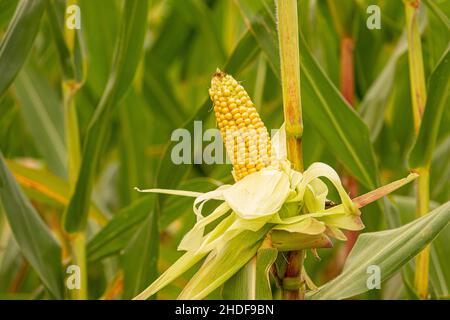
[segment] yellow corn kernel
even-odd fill
[[[232,161],[236,180],[240,180],[249,174],[259,171],[264,168],[277,169],[279,165],[275,158],[268,132],[248,94],[242,86],[231,76],[217,69],[213,76],[209,93],[214,105],[216,119],[224,141],[228,155]]]

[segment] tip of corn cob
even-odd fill
[[[239,180],[252,173],[262,170],[263,168],[274,169],[280,168],[276,160],[268,132],[247,92],[232,76],[227,74],[218,68],[213,75],[209,91],[210,97],[213,102],[216,119],[226,147],[227,153],[233,164],[235,180]]]

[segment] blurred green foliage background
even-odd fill
[[[98,161],[93,161],[92,200],[88,210],[87,243],[89,298],[128,299],[136,295],[181,254],[175,248],[182,236],[194,223],[191,200],[143,195],[136,192],[133,187],[155,187],[207,191],[232,180],[229,165],[174,165],[170,160],[170,138],[173,130],[182,127],[192,130],[193,119],[202,120],[204,129],[215,127],[208,90],[212,73],[219,67],[240,80],[252,98],[268,128],[279,128],[283,121],[282,100],[275,26],[273,1],[227,0],[150,0],[145,15],[142,49],[132,42],[140,37],[134,31],[124,40],[134,52],[128,52],[130,59],[121,60],[119,68],[113,63],[128,0],[80,0],[81,28],[77,33],[75,50],[69,55],[57,32],[64,29],[64,1],[43,1],[41,14],[22,26],[28,34],[38,31],[29,48],[23,40],[3,65],[22,64],[16,78],[0,97],[0,149],[9,168],[61,248],[61,267],[71,263],[70,237],[62,226],[62,218],[75,187],[69,180],[64,99],[62,84],[68,77],[65,61],[70,60],[74,71],[73,78],[81,85],[74,100],[79,129],[78,136],[85,156],[88,132],[114,73],[120,72],[118,99],[112,98],[108,106],[108,117],[100,125],[106,133],[96,146],[99,151]],[[355,176],[361,193],[377,185],[401,178],[408,173],[408,154],[414,141],[403,2],[399,0],[299,0],[300,33],[318,68],[306,56],[301,58],[309,76],[302,71],[302,99],[304,111],[304,158],[306,166],[317,160],[334,166],[344,176]],[[42,282],[42,276],[23,254],[23,242],[17,241],[4,212],[0,209],[0,298],[53,298],[61,288],[52,290]],[[429,0],[422,3],[420,19],[425,72],[429,76],[448,46],[450,38],[450,0]],[[392,197],[363,209],[363,219],[369,232],[403,224],[414,218],[414,189],[412,185],[400,190]],[[435,205],[450,199],[450,109],[447,101],[442,118],[431,168],[431,198]],[[450,285],[450,231],[448,226],[435,242],[432,255],[432,294],[436,297],[448,297]],[[353,45],[354,109],[345,114],[333,107],[347,106],[340,95],[341,53],[340,46],[343,38],[351,38]],[[308,258],[307,269],[319,285],[334,276],[342,266],[342,246],[338,243],[333,250],[320,250],[321,262]],[[380,292],[361,298],[411,298],[411,265],[394,277]],[[20,0],[0,0],[0,34],[3,39]],[[381,10],[381,29],[369,30],[366,25],[369,4],[377,4]],[[189,273],[161,292],[159,299],[175,298],[189,277]],[[334,127],[327,126],[333,118],[348,140],[347,148]],[[366,172],[354,164],[350,151],[358,153]],[[41,232],[39,228],[29,225],[32,234]],[[332,110],[328,118],[320,118],[327,112],[319,110]],[[74,213],[82,207],[73,201]],[[59,278],[67,276],[62,268]],[[0,78],[8,75],[0,70]],[[221,297],[217,291],[211,298]],[[0,50],[0,60],[6,58]],[[96,130],[90,139],[95,140]]]

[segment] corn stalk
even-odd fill
[[[72,68],[64,76],[62,84],[64,108],[65,139],[67,148],[67,162],[69,185],[72,192],[74,190],[78,176],[81,162],[81,157],[78,121],[75,100],[75,96],[82,84],[77,78],[75,72],[75,68],[73,64],[76,39],[76,30],[68,28],[64,24],[64,38],[72,64]],[[86,240],[85,231],[73,233],[69,236],[71,244],[73,262],[80,267],[80,290],[74,290],[73,299],[77,299],[84,300],[88,298],[87,283]],[[77,0],[68,0],[66,4],[66,9],[71,6],[77,4]],[[64,22],[68,20],[68,12],[66,11]]]
[[[426,89],[423,62],[419,24],[418,24],[420,0],[404,0],[407,34],[409,47],[408,52],[410,80],[411,94],[415,134],[418,135],[426,102]],[[426,298],[428,294],[429,253],[430,249],[428,245],[416,258],[415,277],[415,287],[418,294],[422,299]],[[417,198],[416,213],[418,218],[427,214],[429,210],[429,164],[425,167],[421,167],[416,169],[420,175],[417,184]]]
[[[277,9],[278,33],[280,56],[281,72],[284,116],[286,128],[286,141],[288,156],[295,170],[303,171],[302,142],[303,129],[300,84],[299,40],[297,4],[296,0],[276,0]],[[285,280],[295,278],[300,279],[299,288],[294,290],[284,289],[284,299],[294,300],[304,299],[305,287],[301,276],[303,267],[304,255],[304,251],[293,251],[289,253],[288,265],[285,274]]]

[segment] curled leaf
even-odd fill
[[[228,204],[237,215],[244,219],[252,219],[275,214],[280,210],[290,192],[290,185],[288,177],[284,172],[276,170],[262,170],[262,171],[252,174],[241,180],[234,185],[223,192],[223,197]]]

